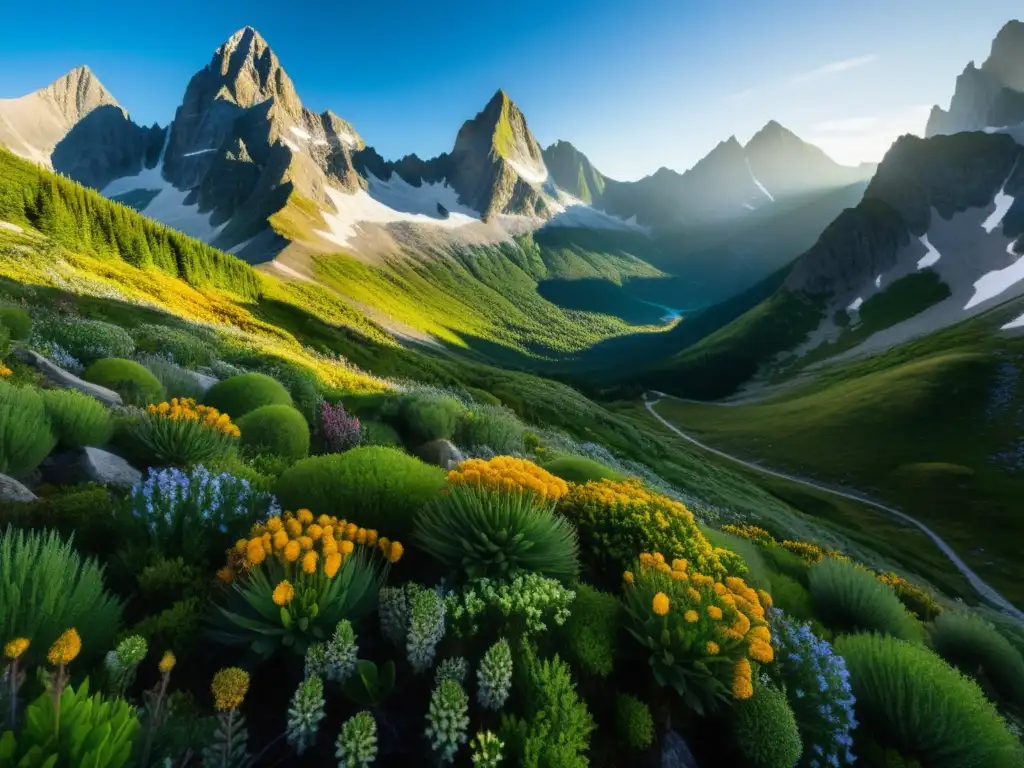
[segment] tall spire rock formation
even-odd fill
[[[1007,23],[999,32],[993,42],[990,54],[980,68],[971,61],[957,79],[949,111],[934,105],[926,127],[926,136],[1014,126],[1024,123],[1024,23],[1014,20]]]

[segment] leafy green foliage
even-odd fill
[[[163,388],[159,380],[145,368],[135,361],[118,358],[105,358],[95,362],[83,373],[83,378],[87,381],[107,388],[119,393],[126,404],[142,406],[160,402],[164,396]]]
[[[49,425],[43,400],[39,393],[29,388],[15,387],[0,380],[0,473],[16,475],[26,473],[37,467],[53,448],[56,442]]]
[[[999,697],[1018,707],[1024,708],[1024,657],[994,627],[979,617],[958,611],[945,611],[936,618],[932,630],[932,644],[935,651],[943,658],[966,674],[973,676],[985,687],[991,687]]]
[[[576,588],[576,596],[569,619],[560,632],[561,640],[565,642],[570,659],[584,672],[600,677],[608,677],[613,671],[617,648],[617,636],[622,620],[622,604],[613,596],[581,583]]]
[[[401,539],[411,532],[415,515],[429,501],[437,496],[446,483],[445,473],[393,448],[362,445],[343,454],[314,457],[300,461],[281,475],[275,489],[282,508],[294,510],[303,508],[310,509],[315,515],[334,514],[367,528],[373,528],[392,539]]]
[[[455,442],[459,445],[467,447],[487,446],[500,455],[521,453],[523,449],[523,436],[525,429],[513,411],[499,405],[478,405],[461,415],[455,434]]]
[[[201,334],[209,336],[209,332],[192,332],[164,325],[143,324],[133,329],[132,333],[138,349],[155,355],[186,368],[195,368],[209,365],[214,358],[209,338],[202,338]]]
[[[465,412],[464,406],[453,398],[417,392],[402,397],[398,408],[399,430],[408,437],[410,444],[420,444],[439,439],[451,439],[454,435],[460,418]]]
[[[17,734],[16,753],[21,756],[17,765],[34,766],[68,765],[73,766],[103,766],[107,768],[120,768],[125,765],[131,755],[134,739],[141,727],[134,707],[121,698],[107,700],[98,692],[89,697],[89,682],[86,678],[76,690],[70,685],[63,688],[57,707],[52,695],[47,691],[27,707],[24,727]],[[0,742],[0,753],[4,746]]]
[[[145,355],[139,357],[139,362],[156,378],[160,381],[166,398],[188,398],[200,400],[204,392],[203,388],[193,374],[177,364],[157,355]]]
[[[618,481],[625,479],[625,475],[598,462],[585,457],[575,456],[561,456],[543,464],[544,469],[565,481],[581,484],[596,480],[607,479]]]
[[[164,610],[146,617],[132,627],[130,631],[147,639],[151,646],[171,650],[180,656],[191,655],[197,651],[202,618],[204,614],[205,603],[197,597],[188,597],[174,603]]]
[[[46,413],[52,431],[61,447],[71,449],[82,448],[88,446],[104,446],[110,439],[113,432],[113,420],[109,411],[95,399],[73,390],[46,390],[41,393]]]
[[[340,766],[347,768],[362,768],[372,765],[376,759],[378,750],[377,743],[377,722],[369,711],[362,711],[347,719],[343,724],[336,743],[336,755]]]
[[[836,631],[876,631],[909,641],[923,640],[923,630],[915,618],[909,613],[889,587],[877,581],[873,574],[858,566],[830,558],[826,558],[809,569],[810,591],[816,613],[826,626]]]
[[[504,637],[514,639],[543,633],[555,626],[562,626],[570,616],[570,609],[575,593],[553,579],[547,579],[535,573],[518,576],[507,582],[493,581],[485,578],[469,582],[459,589],[445,595],[446,619],[451,629],[457,636],[466,637],[482,636],[493,639]]]
[[[291,405],[292,401],[291,395],[279,382],[267,375],[258,373],[248,373],[222,380],[208,390],[203,399],[204,404],[214,407],[223,413],[227,413],[236,420],[249,412],[266,405]]]
[[[369,420],[371,421],[361,421],[361,443],[370,446],[397,447],[402,446],[402,440],[396,429],[390,425],[382,422]]]
[[[802,744],[795,717],[784,693],[771,685],[756,685],[752,698],[735,703],[733,737],[738,748],[752,768],[791,768],[801,756]]]
[[[295,460],[305,457],[309,454],[310,436],[309,427],[305,419],[299,411],[289,405],[267,405],[248,412],[236,422],[241,432],[241,445],[251,451],[266,453]]]
[[[469,699],[463,687],[455,680],[447,679],[440,682],[432,692],[426,719],[428,724],[425,733],[433,750],[442,764],[454,762],[454,758],[461,745],[467,741],[467,730],[469,723],[468,711]]]
[[[238,439],[234,434],[200,420],[169,417],[159,412],[153,413],[148,411],[137,417],[126,421],[121,426],[115,425],[115,440],[120,429],[121,439],[137,463],[147,466],[162,465],[189,466],[203,462],[216,462],[225,458],[230,454]]]
[[[61,317],[51,316],[37,322],[34,335],[46,342],[57,345],[85,365],[104,358],[127,358],[134,354],[135,347],[134,342],[130,334],[118,325],[99,320],[92,320],[75,317]]]
[[[38,663],[45,658],[46,651],[62,632],[73,626],[82,638],[82,658],[93,658],[109,649],[120,624],[122,605],[104,589],[103,570],[93,559],[83,561],[68,542],[64,542],[53,532],[23,532],[8,526],[0,535],[0,636],[7,638],[26,637],[33,643],[25,654],[30,664]]]
[[[506,579],[522,573],[534,572],[569,583],[578,576],[578,544],[573,526],[564,518],[555,514],[553,504],[541,501],[535,494],[499,492],[476,486],[455,486],[426,506],[416,520],[414,535],[421,548],[444,565],[449,571],[467,579],[483,578]]]
[[[2,306],[0,309],[0,325],[8,331],[10,339],[16,341],[26,341],[31,335],[33,325],[32,320],[28,313],[19,307],[7,306]]]
[[[503,716],[499,734],[508,747],[506,757],[510,764],[516,764],[529,768],[585,768],[588,764],[586,754],[595,724],[591,715],[576,691],[568,665],[561,661],[557,655],[551,659],[539,660],[531,652],[524,649],[524,663],[516,665],[523,670],[521,686],[525,699],[522,718]]]
[[[862,729],[873,735],[882,746],[895,749],[931,768],[965,768],[969,766],[1000,768],[1022,765],[1024,750],[977,684],[962,675],[929,650],[892,637],[859,634],[840,638],[835,649],[845,658],[856,701],[856,713]]]
[[[386,662],[379,668],[374,662],[366,660],[359,660],[356,665],[355,673],[343,683],[342,690],[346,697],[359,706],[371,708],[379,708],[391,695],[395,686],[395,665],[393,661]]]
[[[115,502],[109,490],[102,486],[89,484],[82,486],[65,486],[47,493],[40,487],[38,499],[27,503],[0,505],[0,529],[11,523],[14,527],[29,530],[53,529],[63,538],[75,537],[75,548],[80,552],[95,555],[110,555],[112,542],[116,542],[120,531],[115,518]]]
[[[804,621],[808,621],[814,618],[814,610],[810,593],[800,582],[784,574],[779,573],[772,576],[772,585],[771,594],[774,605],[793,618]]]
[[[654,737],[654,724],[652,715],[649,707],[634,696],[627,694],[617,694],[615,704],[616,726],[618,738],[632,750],[643,751],[652,745]]]

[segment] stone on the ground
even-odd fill
[[[413,453],[424,462],[449,470],[453,469],[465,460],[464,454],[450,440],[439,439],[424,444],[415,449]]]
[[[187,372],[193,377],[200,387],[203,393],[204,393],[219,381],[216,377],[207,375],[197,371],[190,371]]]
[[[130,487],[141,481],[141,473],[122,458],[110,452],[94,447],[53,454],[45,460],[41,467],[45,481],[58,485],[69,485],[85,483]]]
[[[18,481],[6,475],[0,474],[0,503],[7,502],[31,502],[37,498],[34,493]]]
[[[684,739],[672,729],[665,733],[662,745],[660,768],[698,768],[697,763]]]
[[[105,405],[109,406],[122,405],[122,400],[118,393],[104,387],[85,381],[56,365],[43,356],[32,350],[20,348],[13,353],[21,360],[35,367],[51,382],[59,387],[73,389],[96,399]]]

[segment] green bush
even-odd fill
[[[444,470],[427,465],[397,449],[373,446],[360,446],[344,453],[310,458],[300,461],[281,475],[276,486],[277,497],[283,509],[294,510],[308,508],[315,514],[337,515],[366,528],[377,529],[381,535],[393,539],[407,539],[412,530],[414,518],[425,504],[437,496],[447,483]]]
[[[421,549],[442,563],[459,580],[485,578],[507,580],[520,574],[533,572],[568,583],[576,579],[579,571],[578,544],[575,529],[565,518],[555,514],[553,503],[542,502],[533,494],[500,492],[473,486],[457,486],[429,503],[415,520],[414,537]]]
[[[895,638],[877,635],[860,634],[839,638],[835,651],[845,658],[856,703],[855,709],[860,725],[883,746],[915,758],[930,768],[1019,768],[1024,762],[1024,748],[1010,732],[1004,721],[976,684],[927,649]]]
[[[28,313],[19,307],[6,306],[0,308],[0,325],[7,329],[11,340],[20,341],[26,340],[31,336],[33,324],[31,318]]]
[[[402,440],[397,431],[391,426],[385,423],[376,421],[361,421],[361,443],[368,446],[382,446],[399,447],[403,445]]]
[[[89,484],[81,486],[66,486],[55,489],[55,493],[45,494],[43,489],[37,489],[38,498],[30,503],[0,505],[0,531],[9,524],[21,529],[32,530],[53,529],[64,538],[75,537],[75,549],[86,554],[109,556],[113,545],[118,541],[119,533],[115,517],[115,503],[107,489],[101,486]]]
[[[626,476],[619,472],[588,458],[576,456],[561,456],[543,464],[543,467],[549,472],[566,481],[581,484],[600,479],[623,480]]]
[[[0,637],[11,639],[24,636],[32,642],[26,654],[30,666],[42,663],[51,644],[67,629],[76,628],[82,640],[82,658],[89,660],[101,656],[109,650],[120,623],[122,608],[120,602],[105,591],[102,568],[93,560],[82,560],[69,541],[65,542],[54,532],[21,531],[9,526],[0,535]]]
[[[472,398],[474,402],[481,405],[502,406],[501,400],[489,392],[485,390],[473,387],[466,387],[465,392]]]
[[[199,634],[207,602],[195,597],[189,597],[173,603],[169,608],[146,617],[132,627],[131,633],[140,635],[147,640],[150,646],[169,650],[179,655],[188,655],[198,651]]]
[[[587,673],[600,677],[608,677],[613,671],[617,647],[617,636],[622,617],[622,605],[616,597],[581,583],[575,588],[576,597],[573,602],[570,616],[560,632],[571,660]]]
[[[455,435],[455,442],[461,446],[470,447],[488,446],[499,455],[522,453],[524,428],[514,412],[501,406],[487,405],[479,405],[464,413],[458,423]]]
[[[267,375],[258,373],[249,373],[222,380],[208,390],[203,399],[204,403],[216,408],[223,413],[227,413],[235,420],[255,409],[268,405],[291,405],[292,399],[289,393],[279,382]]]
[[[440,439],[451,439],[454,435],[460,418],[465,411],[464,405],[453,398],[415,392],[402,397],[398,407],[398,418],[401,432],[407,437],[410,445],[416,445]]]
[[[875,631],[905,640],[918,641],[924,639],[921,625],[907,610],[888,586],[879,582],[869,571],[854,564],[827,558],[808,569],[810,590],[816,614],[826,626],[836,632]]]
[[[164,391],[164,397],[168,399],[177,398],[189,398],[201,401],[204,390],[194,375],[180,366],[161,357],[154,355],[146,355],[139,358],[139,362],[160,381]]]
[[[132,333],[138,349],[161,356],[165,360],[168,356],[172,362],[187,368],[196,368],[210,365],[213,359],[213,349],[208,340],[201,338],[197,335],[184,330],[161,325],[144,324],[133,329]]]
[[[778,545],[761,546],[762,555],[765,561],[772,571],[788,576],[805,586],[808,586],[808,564],[798,556]]]
[[[645,750],[653,743],[654,735],[654,723],[650,708],[644,703],[632,695],[620,694],[616,696],[615,708],[617,733],[620,741],[632,750],[639,751]]]
[[[742,566],[733,565],[730,569],[730,575],[741,575],[750,586],[771,593],[773,584],[773,574],[764,557],[762,548],[751,541],[728,533],[701,525],[700,529],[714,546],[732,552],[742,562]],[[738,569],[743,572],[733,572]]]
[[[935,619],[932,631],[932,645],[936,652],[948,662],[967,674],[976,677],[983,686],[987,684],[1004,700],[1018,707],[1024,708],[1024,658],[993,626],[976,616],[950,610],[941,614]]]
[[[41,340],[59,345],[62,349],[86,366],[95,361],[107,358],[128,358],[134,354],[135,344],[130,334],[120,326],[98,320],[90,320],[73,317],[52,318],[36,323],[35,333]]]
[[[26,473],[36,468],[54,447],[56,440],[49,425],[43,399],[37,391],[26,387],[15,387],[0,380],[0,473],[18,475]]]
[[[802,621],[811,621],[814,617],[814,611],[810,593],[800,582],[784,574],[772,574],[772,588],[770,593],[774,604],[789,616]]]
[[[41,393],[46,413],[52,431],[61,447],[69,449],[76,449],[88,446],[104,446],[110,439],[113,432],[113,419],[109,410],[93,398],[73,390],[46,390]]]
[[[757,684],[751,698],[738,701],[734,706],[733,739],[737,747],[746,759],[745,765],[755,768],[792,768],[802,754],[802,743],[794,714],[784,693],[772,685]]]
[[[253,452],[270,454],[295,460],[308,456],[310,443],[310,434],[308,425],[303,415],[290,405],[270,405],[251,410],[236,422],[241,432],[241,445]]]
[[[126,405],[144,406],[148,404],[161,402],[164,396],[163,388],[159,380],[143,366],[131,360],[119,358],[107,358],[96,361],[83,374],[84,380],[112,390],[120,394]]]

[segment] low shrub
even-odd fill
[[[414,537],[421,549],[440,562],[457,580],[482,578],[507,579],[522,573],[535,572],[570,584],[578,575],[578,544],[573,526],[564,518],[555,514],[552,503],[543,501],[534,494],[520,491],[510,493],[472,486],[455,486],[447,493],[429,502],[416,519]]]
[[[318,514],[335,514],[401,538],[408,538],[416,515],[427,502],[437,497],[446,484],[444,470],[429,466],[395,448],[363,446],[344,453],[310,458],[300,461],[281,475],[276,486],[278,499],[285,508],[296,509],[307,508]]]
[[[942,607],[935,598],[927,590],[912,583],[894,573],[878,574],[877,579],[892,588],[898,598],[910,612],[923,621],[931,621],[943,611]]]
[[[859,566],[826,558],[809,569],[810,590],[816,614],[826,626],[837,632],[876,631],[909,641],[923,640],[923,628],[906,609],[888,586],[879,582],[870,572]]]
[[[648,490],[637,480],[618,481],[604,480],[573,486],[559,502],[557,510],[576,525],[590,580],[595,583],[612,587],[619,584],[619,574],[632,567],[637,552],[659,551],[669,558],[685,558],[692,569],[716,578],[724,577],[726,570],[721,558],[722,550],[715,550],[699,530],[692,515],[683,504]]]
[[[609,677],[613,671],[617,648],[617,637],[623,618],[622,605],[614,595],[607,594],[582,583],[576,587],[576,596],[570,616],[560,633],[561,639],[565,644],[570,660],[585,673],[599,677]]]
[[[815,618],[814,610],[811,596],[806,587],[798,581],[784,574],[778,573],[772,575],[772,592],[773,604],[793,618],[802,621],[809,621]]]
[[[164,648],[182,656],[195,654],[199,651],[200,635],[206,602],[197,597],[187,597],[173,603],[170,607],[146,617],[131,628],[131,633],[140,635],[147,640],[150,646]]]
[[[370,446],[399,447],[403,445],[401,437],[393,427],[383,422],[363,420],[360,425],[360,443]]]
[[[11,475],[20,475],[35,469],[51,451],[56,443],[47,415],[43,399],[38,391],[25,387],[16,387],[0,380],[0,473]]]
[[[238,419],[237,425],[241,433],[240,445],[255,453],[262,452],[295,460],[308,456],[310,444],[309,428],[305,419],[296,409],[289,405],[268,405],[253,410]]]
[[[61,447],[69,449],[76,449],[88,446],[104,446],[110,439],[113,432],[113,419],[109,410],[93,398],[73,390],[46,390],[41,393],[47,417],[52,431]]]
[[[157,355],[145,355],[139,357],[139,362],[160,381],[166,398],[180,398],[201,399],[205,391],[203,387],[192,373],[177,364]]]
[[[767,663],[773,660],[770,631],[765,620],[765,608],[771,604],[768,594],[753,590],[737,577],[727,577],[724,583],[688,568],[686,559],[674,559],[670,565],[660,553],[643,553],[635,569],[624,574],[623,600],[626,607],[626,628],[645,653],[657,684],[674,689],[686,706],[700,714],[724,701],[741,700],[752,696],[752,662]]]
[[[131,335],[120,326],[97,320],[90,320],[73,317],[52,317],[36,322],[33,339],[37,338],[44,344],[55,345],[85,366],[105,358],[129,358],[134,354],[135,345]]]
[[[524,428],[514,412],[501,406],[489,405],[479,405],[464,413],[458,423],[455,433],[455,443],[465,447],[487,446],[499,454],[511,454],[520,453],[524,450],[523,440]]]
[[[87,381],[105,387],[120,394],[125,404],[143,406],[161,401],[164,395],[162,385],[156,377],[140,364],[131,360],[119,358],[106,358],[97,361],[87,368],[82,378]]]
[[[148,406],[145,413],[125,424],[125,429],[133,443],[133,454],[149,465],[154,464],[184,466],[223,458],[232,450],[240,435],[240,431],[227,415],[188,399],[172,401]]]
[[[583,484],[593,481],[605,480],[620,481],[625,480],[626,476],[617,471],[588,458],[577,456],[561,456],[543,464],[544,468],[556,476],[568,482]]]
[[[185,330],[162,325],[144,324],[133,329],[132,334],[138,349],[151,353],[184,367],[193,368],[208,366],[213,360],[213,349],[209,341]]]
[[[891,748],[932,768],[964,768],[970,766],[990,768],[1009,768],[1024,765],[1024,749],[1009,730],[1005,722],[975,682],[964,676],[928,649],[892,637],[860,634],[839,638],[835,648],[846,661],[856,702],[855,711],[862,728],[884,747]]]
[[[762,546],[762,553],[766,562],[773,571],[787,576],[806,586],[808,585],[808,564],[798,556],[778,545]]]
[[[498,406],[502,405],[501,400],[488,391],[473,387],[466,387],[466,392],[472,399],[476,403],[481,405]]]
[[[465,407],[457,400],[453,398],[417,392],[403,396],[398,404],[398,419],[399,429],[407,438],[410,445],[416,445],[440,439],[451,439],[454,435],[460,418],[465,411]]]
[[[348,414],[341,403],[334,405],[325,400],[321,405],[320,417],[321,421],[321,432],[324,443],[329,453],[341,453],[358,445],[363,437],[359,418]]]
[[[0,637],[11,639],[21,637],[29,639],[31,643],[24,657],[31,666],[42,663],[51,644],[67,629],[75,628],[81,637],[83,668],[109,649],[118,630],[122,612],[121,603],[104,590],[104,569],[91,559],[83,561],[69,541],[64,541],[53,531],[27,532],[8,526],[0,534]]]
[[[258,408],[268,405],[292,405],[291,395],[279,382],[267,375],[258,373],[249,373],[222,380],[209,389],[203,397],[203,402],[236,419]]]
[[[649,707],[634,696],[626,694],[617,694],[615,703],[616,727],[618,738],[630,749],[636,751],[642,751],[650,747],[654,739],[654,724],[652,715]]]
[[[932,646],[940,656],[966,674],[973,676],[985,687],[991,687],[1000,698],[1013,705],[1024,709],[1024,658],[993,626],[978,617],[958,611],[946,611],[937,617],[932,628]]]
[[[794,714],[784,693],[772,685],[757,684],[752,697],[744,701],[737,702],[734,709],[733,738],[738,749],[747,760],[743,763],[753,768],[792,768],[800,758],[802,751],[802,743]]]
[[[699,528],[711,544],[720,552],[720,556],[730,575],[739,575],[744,577],[746,581],[756,588],[772,592],[773,574],[762,553],[763,549],[750,541],[730,534],[701,525]],[[736,557],[721,557],[722,551],[733,553]]]
[[[554,628],[563,626],[570,616],[570,609],[576,594],[556,580],[546,578],[534,572],[505,581],[496,581],[485,578],[470,581],[445,595],[446,623],[457,637],[496,640],[504,636],[511,642],[530,636],[542,634]]]
[[[4,327],[7,331],[11,340],[18,341],[24,341],[29,339],[32,333],[33,325],[30,315],[24,310],[19,307],[9,306],[0,307],[0,326]]]
[[[566,483],[530,461],[506,456],[498,456],[489,460],[469,459],[450,472],[448,478],[453,485],[493,489],[499,491],[519,491],[529,493],[547,501],[556,501],[566,494],[568,487]]]
[[[214,474],[201,465],[186,472],[176,468],[150,469],[145,480],[133,488],[130,497],[131,514],[141,525],[156,551],[166,558],[184,557],[193,562],[213,562],[231,544],[246,533],[257,518],[277,511],[276,501],[270,494],[255,491],[247,480],[224,473]]]
[[[771,608],[769,619],[775,650],[775,662],[770,669],[773,676],[782,685],[794,714],[804,749],[799,765],[803,768],[811,768],[816,765],[844,766],[853,764],[856,759],[852,751],[854,732],[857,724],[854,715],[854,699],[845,662],[833,649],[829,643],[815,635],[810,626],[791,620],[776,608]]]
[[[103,486],[89,484],[81,486],[66,486],[52,489],[50,494],[43,488],[37,489],[38,498],[31,502],[14,504],[0,505],[0,530],[9,524],[21,529],[32,530],[52,529],[65,539],[74,536],[76,550],[91,555],[111,555],[112,546],[118,541],[119,530],[115,516],[116,504],[109,491]]]

